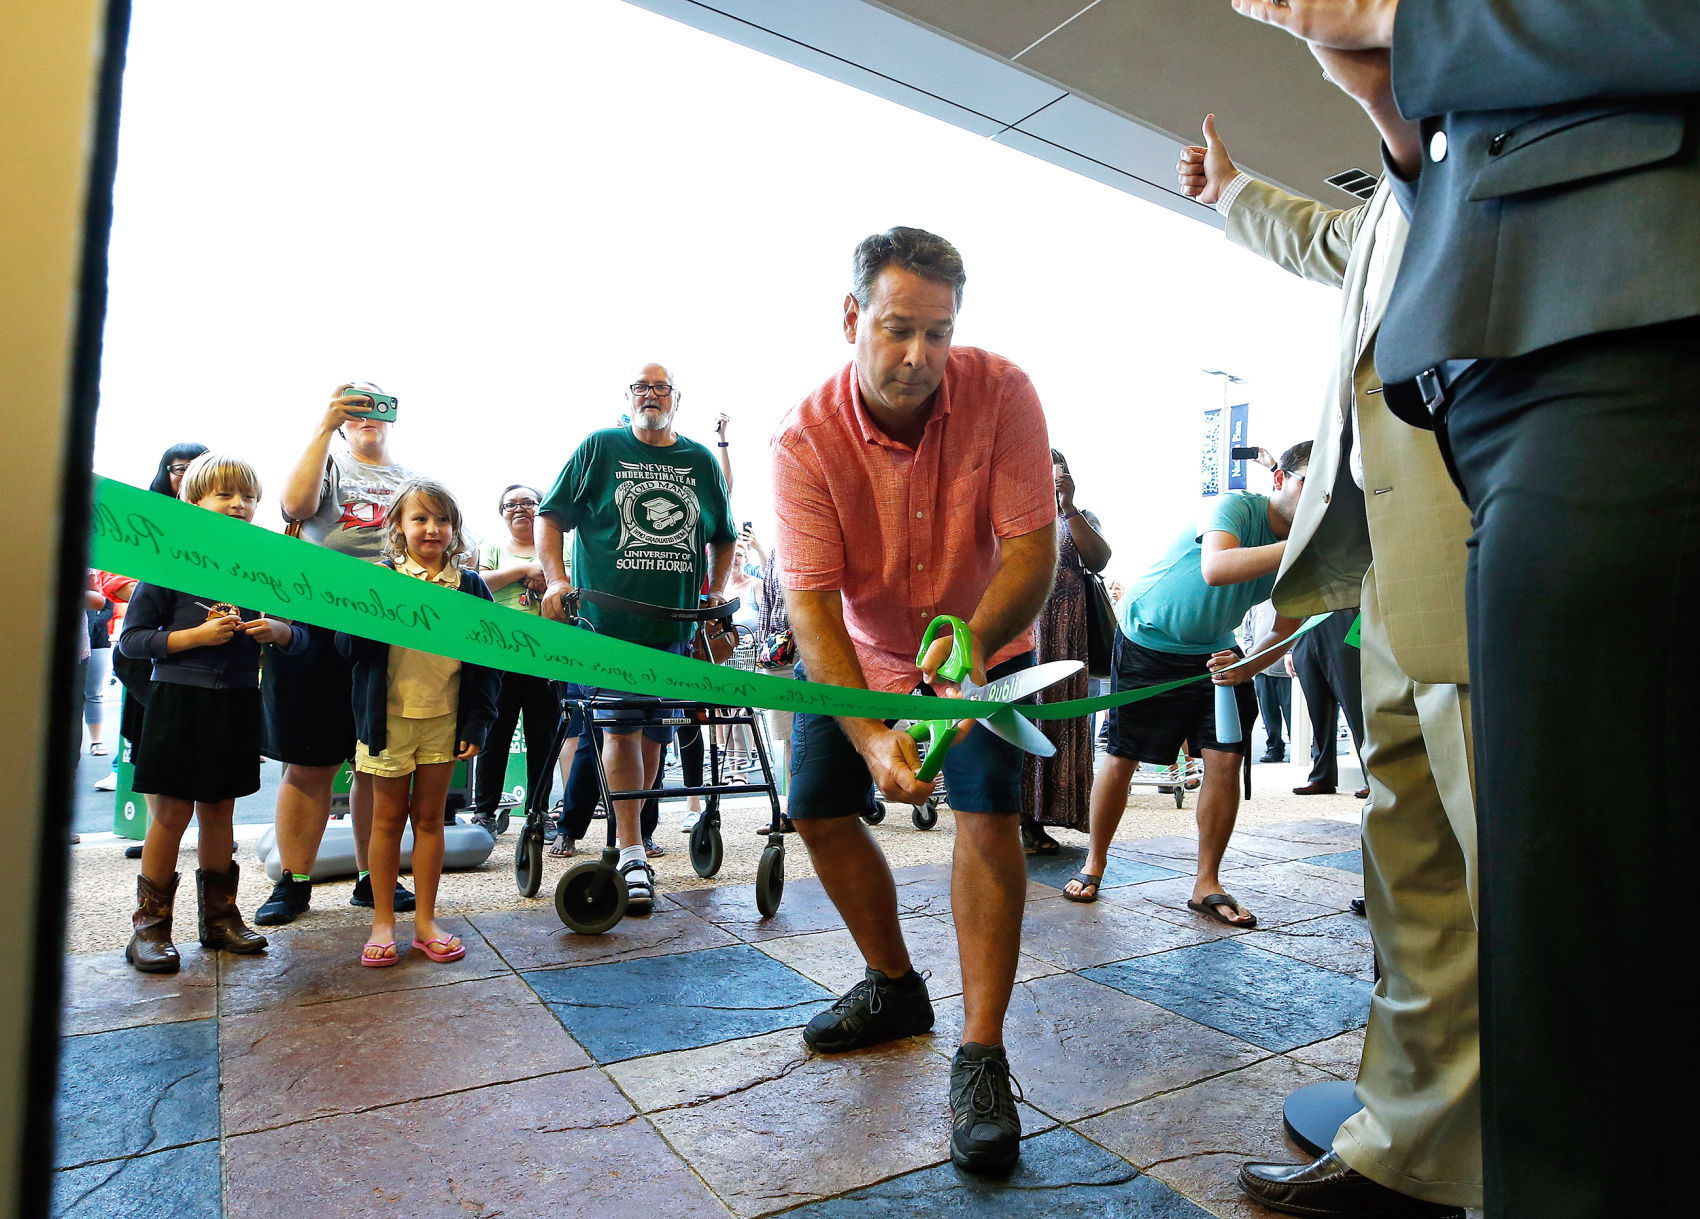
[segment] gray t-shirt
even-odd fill
[[[302,522],[302,536],[312,543],[368,561],[377,561],[383,557],[384,519],[396,490],[414,474],[402,465],[366,465],[347,453],[332,452],[328,457],[317,513]]]

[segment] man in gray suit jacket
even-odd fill
[[[1700,4],[1667,0],[1283,0],[1235,0],[1238,10],[1315,42],[1383,57],[1400,113],[1422,125],[1416,153],[1388,157],[1393,188],[1412,225],[1375,354],[1390,405],[1434,425],[1474,518],[1467,593],[1478,790],[1485,1203],[1489,1216],[1596,1217],[1661,1214],[1691,1204],[1691,1137],[1678,1115],[1700,1081],[1689,1023],[1665,993],[1672,967],[1694,959],[1670,867],[1695,855],[1694,799],[1684,765],[1700,715],[1700,659],[1678,642],[1700,566],[1700,412],[1692,406],[1700,356]],[[1678,1106],[1647,1107],[1644,1087],[1654,1078]],[[1575,894],[1604,894],[1602,908],[1576,910]]]
[[[1406,238],[1406,223],[1384,182],[1363,205],[1341,211],[1288,194],[1239,172],[1207,117],[1206,146],[1186,149],[1177,168],[1182,191],[1225,214],[1228,239],[1305,278],[1343,289],[1334,380],[1274,593],[1278,612],[1295,617],[1362,607],[1363,756],[1372,796],[1363,818],[1364,893],[1381,972],[1372,1003],[1356,1087],[1363,1109],[1344,1123],[1329,1152],[1307,1166],[1252,1164],[1241,1170],[1242,1186],[1256,1199],[1277,1209],[1310,1215],[1462,1216],[1461,1207],[1482,1204],[1474,875],[1476,843],[1470,761],[1464,575],[1469,514],[1451,484],[1432,434],[1396,419],[1384,405],[1372,351]],[[1357,86],[1350,65],[1323,51],[1318,56],[1348,93]],[[1394,139],[1415,141],[1416,131],[1400,121]],[[1359,99],[1391,110],[1391,96]]]

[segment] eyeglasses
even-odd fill
[[[174,463],[167,466],[167,470],[169,474],[180,476],[186,473],[190,463]]]
[[[641,398],[652,394],[659,398],[670,398],[674,390],[674,386],[668,382],[651,383],[640,381],[630,385],[628,388],[632,396]]]
[[[502,506],[502,512],[512,512],[523,508],[535,510],[539,505],[539,500],[527,497],[505,502]]]

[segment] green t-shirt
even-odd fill
[[[709,543],[732,543],[735,539],[723,477],[708,448],[680,436],[672,446],[652,446],[639,441],[629,429],[613,428],[593,432],[571,457],[538,511],[553,518],[563,531],[573,530],[572,572],[575,585],[661,606],[689,608],[697,607],[705,570],[704,547]],[[689,639],[693,625],[604,609],[587,600],[580,612],[599,632],[628,641],[662,647]]]
[[[1211,504],[1200,527],[1182,534],[1124,595],[1119,605],[1119,626],[1122,634],[1136,643],[1159,652],[1188,655],[1211,654],[1235,646],[1234,631],[1252,606],[1269,598],[1275,579],[1275,573],[1237,584],[1213,587],[1204,582],[1201,569],[1202,534],[1216,530],[1232,534],[1245,549],[1278,542],[1269,524],[1267,496],[1237,491],[1223,496]]]
[[[492,596],[496,604],[521,609],[532,614],[541,614],[540,598],[532,593],[523,580],[516,580],[499,589],[492,589]],[[533,557],[519,554],[507,548],[503,541],[491,540],[483,543],[479,550],[478,568],[480,573],[508,566],[515,562],[528,561]]]

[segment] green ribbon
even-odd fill
[[[716,704],[843,716],[914,720],[938,717],[938,700],[757,674],[681,657],[503,606],[101,476],[96,485],[90,561],[96,568],[283,618],[501,670],[600,687]],[[1016,708],[1032,719],[1066,719],[1145,699],[1209,677],[1203,675],[1100,697]],[[983,702],[975,708],[987,714],[1011,704]],[[1306,622],[1299,633],[1315,628],[1327,615]]]

